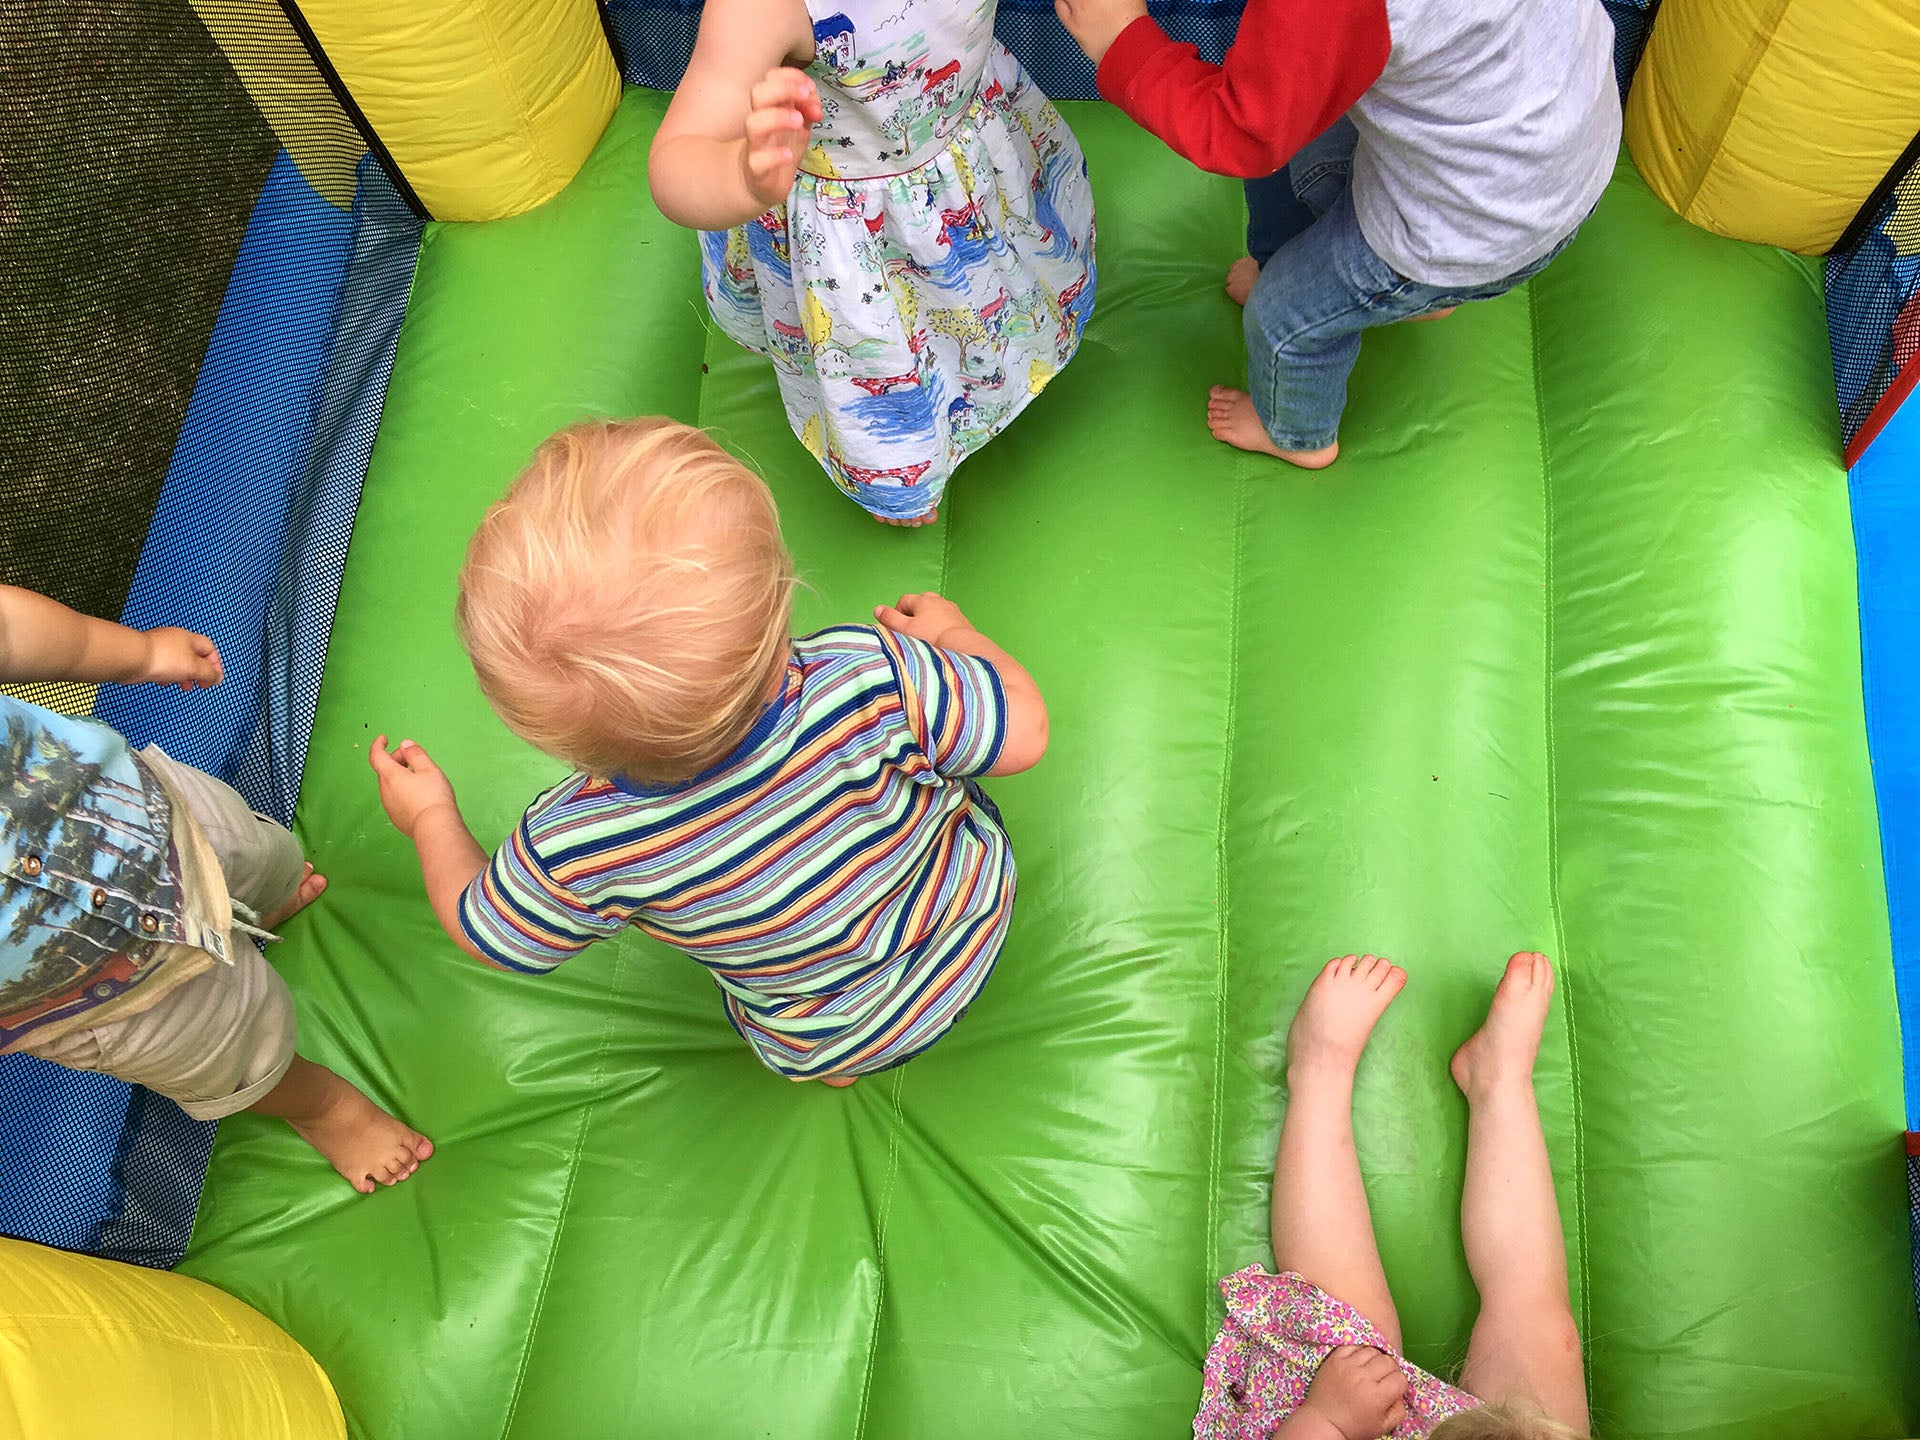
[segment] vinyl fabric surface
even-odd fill
[[[1445,1070],[1514,949],[1550,950],[1562,980],[1538,1074],[1599,1434],[1621,1440],[1909,1435],[1920,1417],[1900,1154],[1901,1058],[1860,688],[1854,562],[1816,263],[1690,228],[1623,167],[1581,239],[1529,287],[1442,320],[1367,335],[1334,469],[1311,476],[1215,444],[1202,424],[1208,383],[1243,379],[1240,318],[1219,287],[1243,226],[1239,186],[1196,173],[1105,107],[1064,106],[1089,155],[1099,212],[1102,297],[1080,353],[1028,415],[959,472],[934,529],[885,529],[837,494],[786,428],[770,366],[711,332],[699,294],[696,242],[652,209],[644,163],[665,97],[631,89],[588,165],[554,201],[511,221],[428,227],[344,578],[297,825],[333,887],[273,954],[300,1002],[302,1045],[429,1133],[439,1151],[407,1184],[363,1200],[280,1124],[246,1114],[224,1123],[186,1268],[282,1323],[328,1370],[356,1437],[701,1437],[1166,1440],[1188,1433],[1223,1273],[1270,1256],[1265,1226],[1287,1021],[1317,967],[1351,949],[1390,954],[1412,975],[1360,1069],[1359,1150],[1412,1358],[1434,1369],[1459,1361],[1474,1307],[1457,1228],[1466,1111]],[[968,1018],[926,1056],[843,1091],[773,1077],[739,1043],[698,966],[629,934],[536,979],[484,971],[439,934],[408,843],[386,824],[365,755],[375,733],[420,740],[452,777],[474,830],[491,847],[558,771],[490,715],[452,632],[455,573],[472,528],[547,432],[586,414],[698,420],[769,475],[805,580],[799,625],[862,619],[904,591],[940,588],[1033,670],[1052,709],[1052,749],[1036,771],[995,782],[1022,874],[1007,950]]]

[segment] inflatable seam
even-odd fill
[[[865,1440],[873,1377],[875,1370],[886,1289],[886,1241],[890,1218],[892,1197],[898,1172],[899,1138],[906,1125],[900,1094],[904,1079],[904,1068],[892,1070],[888,1096],[894,1112],[889,1131],[887,1163],[875,1233],[876,1279],[873,1315],[867,1343],[854,1436],[856,1440]],[[943,593],[945,584],[945,556],[943,551],[941,586]]]
[[[886,1288],[886,1241],[893,1191],[898,1172],[899,1139],[906,1123],[900,1097],[905,1068],[894,1068],[888,1094],[895,1113],[889,1132],[887,1163],[875,1233],[876,1277],[874,1307],[864,1360],[854,1440],[864,1440],[877,1355]],[[936,593],[947,594],[949,582],[953,527],[950,514],[948,523],[941,527],[941,556],[935,588]]]
[[[513,113],[516,118],[514,129],[525,145],[529,156],[536,162],[543,183],[550,184],[553,178],[553,168],[547,155],[538,142],[532,123],[531,109],[512,69],[510,54],[501,44],[489,16],[483,7],[475,6],[474,11],[477,32],[486,46],[502,88],[510,99]]]
[[[619,1008],[613,1003],[620,993],[620,981],[627,964],[627,948],[617,947],[608,986],[607,1018],[595,1055],[591,1085],[595,1098],[583,1106],[568,1160],[565,1180],[560,1194],[553,1234],[542,1262],[539,1282],[534,1298],[501,1427],[502,1440],[512,1432],[526,1378],[529,1362],[547,1297],[562,1236],[570,1210],[571,1197],[577,1178],[586,1135],[605,1073],[606,1058],[615,1031]]]
[[[1247,487],[1242,466],[1236,469],[1231,558],[1232,605],[1229,612],[1227,685],[1216,832],[1216,928],[1215,1040],[1206,1197],[1206,1279],[1208,1300],[1211,1305],[1219,1272],[1219,1200],[1224,1121],[1224,1098],[1227,1044],[1227,1000],[1231,971],[1230,853],[1228,831],[1233,773],[1233,757],[1241,661],[1241,624],[1244,599],[1241,583],[1244,560],[1247,501]]]
[[[1702,137],[1706,142],[1696,160],[1693,177],[1683,202],[1675,209],[1692,222],[1699,194],[1715,171],[1714,159],[1722,155],[1727,135],[1752,91],[1753,78],[1773,47],[1791,0],[1773,0],[1773,5],[1764,25],[1756,32],[1737,80],[1728,93],[1728,101],[1716,115],[1709,131]],[[1676,80],[1675,90],[1683,88]]]
[[[1554,519],[1551,444],[1541,366],[1542,351],[1538,311],[1539,277],[1526,286],[1543,499],[1542,561],[1543,567],[1543,708],[1548,901],[1556,956],[1563,1021],[1567,1035],[1570,1090],[1572,1106],[1573,1192],[1579,1281],[1579,1330],[1588,1342],[1583,1359],[1589,1396],[1593,1393],[1593,1360],[1583,1102],[1576,1028],[1573,1013],[1573,961],[1568,949],[1559,885],[1558,816],[1555,691],[1556,603],[1554,588]]]

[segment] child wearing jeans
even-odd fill
[[[1621,112],[1612,63],[1612,25],[1596,0],[1249,0],[1236,40],[1217,68],[1166,37],[1139,0],[1055,0],[1062,19],[1097,65],[1100,93],[1201,168],[1248,179],[1250,256],[1229,270],[1228,293],[1243,305],[1250,389],[1212,387],[1207,422],[1216,439],[1317,470],[1338,457],[1338,426],[1363,329],[1408,319],[1441,317],[1463,302],[1494,297],[1536,275],[1567,245],[1608,184],[1620,144]]]
[[[1287,1101],[1277,1153],[1271,1216],[1276,1275],[1254,1265],[1221,1281],[1227,1316],[1206,1360],[1203,1400],[1193,1428],[1197,1440],[1468,1440],[1577,1440],[1589,1425],[1580,1340],[1570,1307],[1564,1239],[1531,1077],[1555,983],[1551,963],[1541,954],[1512,956],[1481,1029],[1456,1052],[1450,1068],[1470,1107],[1461,1224],[1467,1259],[1481,1302],[1457,1389],[1403,1360],[1400,1326],[1377,1249],[1355,1147],[1351,1101],[1357,1065],[1374,1026],[1406,982],[1405,971],[1371,955],[1336,958],[1314,980],[1290,1028],[1287,1045]]]
[[[0,1051],[30,1053],[71,1068],[105,1072],[168,1097],[195,1119],[216,1119],[246,1109],[283,1118],[363,1194],[405,1179],[432,1153],[432,1144],[331,1071],[298,1056],[292,994],[254,945],[326,888],[288,830],[252,811],[231,787],[150,747],[136,754],[122,736],[103,725],[0,696],[5,763],[0,832]],[[170,627],[144,632],[82,615],[34,592],[0,585],[0,680],[218,685],[224,676],[218,651],[207,637]]]
[[[456,945],[495,967],[540,974],[630,924],[708,967],[732,1025],[766,1067],[791,1079],[842,1084],[904,1062],[937,1041],[981,990],[998,956],[1014,900],[1015,864],[996,809],[970,777],[1013,774],[1037,763],[1047,744],[1047,710],[1028,672],[939,595],[917,594],[876,610],[879,626],[838,626],[795,640],[788,633],[793,571],[766,485],[700,431],[662,418],[579,424],[552,437],[477,530],[461,574],[457,621],[484,693],[509,728],[574,771],[537,798],[491,859],[467,831],[448,780],[411,739],[389,754],[383,735],[370,753],[388,816],[416,845],[431,906]]]

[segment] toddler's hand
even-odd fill
[[[458,809],[451,783],[422,748],[410,739],[402,741],[396,752],[388,753],[386,734],[377,736],[369,752],[370,762],[378,778],[381,802],[392,823],[408,838],[414,838],[421,817],[442,805]]]
[[[1116,38],[1136,20],[1149,14],[1145,0],[1055,0],[1056,12],[1062,23],[1097,67]]]
[[[790,67],[773,68],[751,91],[751,108],[746,121],[746,144],[742,162],[746,183],[753,196],[770,210],[786,202],[799,162],[809,143],[812,125],[823,119],[823,108],[813,81],[802,71]]]
[[[957,605],[933,591],[903,595],[896,606],[879,605],[875,609],[876,619],[888,629],[934,645],[941,644],[941,636],[954,629],[972,630],[971,624]]]
[[[222,682],[224,675],[223,664],[215,643],[206,636],[176,627],[161,627],[144,632],[147,653],[143,672],[138,677],[139,682],[178,686],[184,691],[215,686]]]
[[[1407,1418],[1404,1400],[1408,1380],[1395,1358],[1374,1347],[1347,1345],[1335,1348],[1322,1362],[1311,1383],[1302,1409],[1312,1409],[1350,1440],[1377,1440],[1399,1426]]]

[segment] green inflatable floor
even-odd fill
[[[1365,1062],[1357,1102],[1361,1155],[1413,1357],[1434,1368],[1458,1361],[1474,1305],[1456,1227],[1465,1112],[1445,1073],[1512,949],[1552,951],[1564,976],[1539,1077],[1601,1437],[1903,1437],[1920,1421],[1901,1173],[1899,1044],[1860,696],[1852,548],[1815,265],[1687,228],[1625,167],[1577,245],[1532,286],[1446,320],[1368,335],[1335,470],[1313,477],[1215,445],[1202,425],[1206,385],[1242,374],[1239,317],[1219,288],[1242,222],[1238,187],[1199,175],[1104,107],[1066,107],[1090,157],[1100,216],[1100,299],[1081,354],[1026,417],[959,474],[935,530],[886,530],[832,490],[787,430],[769,367],[711,333],[698,292],[696,243],[651,208],[644,164],[664,97],[632,91],[581,177],[532,215],[428,231],[345,577],[299,816],[303,839],[335,884],[275,956],[300,1000],[303,1045],[427,1131],[440,1150],[409,1184],[362,1200],[280,1124],[245,1115],[223,1125],[186,1269],[258,1304],[326,1366],[356,1436],[395,1440],[773,1437],[777,1440],[1174,1440],[1188,1432],[1223,1272],[1270,1257],[1264,1227],[1287,1019],[1327,956],[1369,947],[1411,971]],[[701,969],[634,936],[597,947],[546,980],[484,971],[439,935],[408,846],[384,821],[365,754],[375,732],[418,738],[451,773],[477,832],[492,845],[558,768],[509,736],[484,707],[450,626],[456,568],[474,523],[546,433],[583,415],[653,412],[700,421],[769,475],[806,580],[801,625],[858,619],[903,590],[943,589],[1032,667],[1052,705],[1053,747],[1038,771],[996,785],[1022,867],[1019,907],[1000,969],[962,1026],[927,1056],[845,1092],[777,1080],[738,1043]]]

